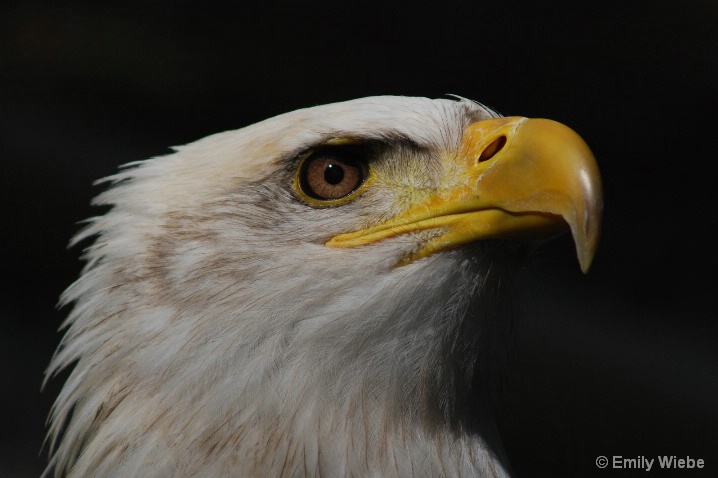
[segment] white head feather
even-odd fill
[[[354,202],[335,208],[311,208],[295,197],[290,183],[300,153],[336,136],[358,138],[387,144],[379,166],[396,170],[396,181],[413,189],[431,188],[438,175],[438,155],[454,152],[468,123],[495,115],[474,102],[393,97],[375,97],[295,111],[239,130],[214,135],[177,149],[174,154],[137,163],[109,179],[113,185],[94,202],[113,207],[106,215],[94,218],[73,242],[95,236],[82,277],[63,294],[62,304],[75,303],[65,324],[66,334],[47,375],[76,364],[52,410],[50,471],[71,477],[282,476],[506,476],[506,472],[486,442],[495,440],[490,408],[495,363],[501,363],[509,318],[500,316],[511,308],[503,300],[512,255],[497,244],[478,244],[438,254],[397,269],[395,263],[431,233],[405,235],[360,248],[334,249],[322,245],[332,236],[376,223],[399,210],[407,200],[390,187],[374,186]]]

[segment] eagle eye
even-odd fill
[[[364,161],[357,158],[351,151],[330,150],[316,152],[305,159],[301,164],[298,171],[299,187],[302,193],[312,199],[322,201],[331,201],[345,198],[358,189],[363,184],[367,174],[367,167]]]

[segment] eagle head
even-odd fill
[[[505,357],[514,301],[512,275],[525,254],[542,241],[570,230],[582,270],[587,271],[598,242],[602,204],[600,177],[590,149],[571,129],[549,120],[501,116],[480,104],[464,99],[374,97],[294,111],[239,130],[220,133],[178,148],[170,155],[133,163],[107,180],[112,185],[94,201],[111,209],[92,220],[73,242],[94,236],[81,277],[65,291],[61,303],[74,305],[64,325],[66,333],[48,371],[48,376],[75,364],[51,412],[49,472],[68,477],[431,476],[508,476],[493,420],[496,380]]]

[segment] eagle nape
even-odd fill
[[[73,368],[51,412],[49,474],[70,477],[434,476],[510,477],[496,431],[494,408],[499,371],[504,367],[516,300],[512,279],[523,252],[563,232],[572,232],[581,269],[587,272],[598,245],[602,210],[601,180],[593,155],[577,133],[554,121],[501,116],[473,101],[398,97],[373,97],[294,111],[239,130],[216,134],[179,148],[169,155],[138,162],[107,179],[112,184],[94,202],[112,207],[105,215],[93,218],[73,242],[93,237],[82,276],[63,293],[62,304],[74,304],[63,327],[66,332],[48,370],[48,378],[66,368]]]

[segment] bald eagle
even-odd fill
[[[504,363],[514,301],[512,277],[523,257],[539,243],[564,231],[572,232],[581,268],[586,272],[595,253],[600,227],[602,196],[598,169],[588,146],[570,128],[549,120],[501,116],[476,102],[463,99],[373,97],[294,111],[239,130],[217,134],[175,149],[174,154],[133,163],[105,181],[112,185],[93,202],[112,207],[106,214],[93,218],[73,242],[94,236],[81,277],[63,293],[61,304],[75,304],[63,326],[67,331],[48,369],[47,377],[75,364],[51,411],[49,474],[72,477],[309,477],[510,476],[494,421],[497,381]]]

